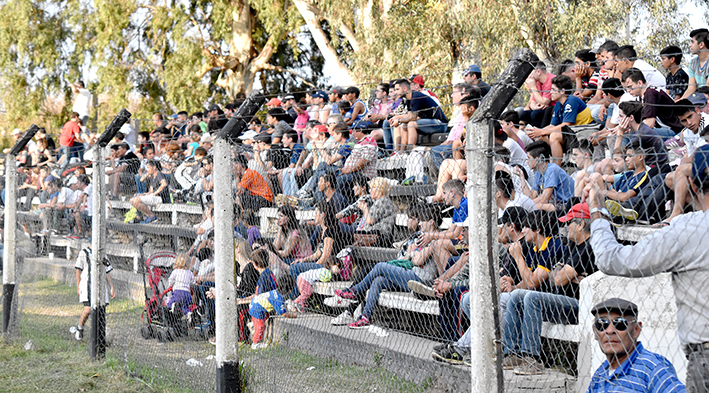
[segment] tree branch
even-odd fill
[[[269,63],[270,64],[265,64],[262,69],[269,70],[273,70],[281,72],[286,72],[291,74],[302,80],[303,80],[303,82],[310,86],[314,88],[317,86],[299,74],[292,70],[278,66],[273,65]]]

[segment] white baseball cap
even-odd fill
[[[22,130],[18,128],[16,128],[12,131],[11,135],[17,135],[22,133]]]
[[[78,183],[78,180],[76,176],[72,176],[69,180],[68,179],[67,186],[70,186],[74,184]]]
[[[250,130],[238,137],[241,140],[253,140],[258,134],[256,131]]]

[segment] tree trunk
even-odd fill
[[[340,61],[334,48],[329,41],[321,27],[320,20],[318,16],[319,10],[304,0],[292,0],[303,18],[317,45],[326,61],[335,65],[338,71],[338,82],[345,85],[352,85],[356,82],[349,69]]]

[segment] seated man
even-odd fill
[[[513,291],[507,304],[503,335],[503,345],[506,356],[503,362],[503,369],[513,369],[516,375],[532,375],[544,373],[544,364],[540,361],[542,321],[564,324],[577,324],[579,305],[579,281],[596,271],[593,252],[588,241],[590,237],[590,213],[587,203],[580,203],[573,206],[567,214],[558,220],[566,224],[568,229],[569,251],[570,258],[562,261],[553,267],[550,279],[554,282],[550,292],[534,291],[519,289]]]
[[[480,101],[480,92],[477,87],[463,83],[459,83],[454,86],[451,96],[454,107],[452,118],[449,123],[450,132],[447,139],[442,144],[432,147],[430,150],[431,159],[436,167],[440,167],[444,160],[452,158],[453,154],[453,146],[454,142],[459,141],[462,135],[465,131],[465,127],[467,122],[479,105]],[[464,98],[467,110],[464,115],[463,100]]]
[[[624,71],[622,75],[622,81],[626,91],[634,97],[641,99],[643,104],[642,121],[665,139],[673,138],[677,133],[681,132],[683,128],[673,111],[675,104],[674,100],[665,92],[648,86],[644,75],[638,68],[631,68]]]
[[[363,176],[370,179],[376,177],[377,171],[377,159],[378,147],[376,141],[369,134],[370,130],[363,128],[353,128],[351,134],[355,143],[350,154],[346,159],[344,164],[338,175],[336,188],[338,192],[347,197],[348,201],[353,201],[353,188],[356,179]]]
[[[614,150],[636,139],[639,139],[643,148],[647,149],[646,164],[651,168],[649,172],[651,177],[658,173],[669,173],[671,169],[668,162],[668,153],[663,141],[656,131],[642,121],[643,105],[638,102],[623,102],[619,104],[619,124],[613,131],[617,136],[613,149]]]
[[[162,172],[160,163],[156,160],[151,160],[146,163],[147,173],[142,180],[147,182],[149,191],[145,194],[138,194],[130,200],[131,205],[141,212],[145,217],[141,224],[148,224],[158,219],[157,216],[151,211],[150,207],[154,207],[163,203],[170,203],[170,197],[167,179]]]
[[[140,161],[136,155],[131,151],[127,143],[124,142],[111,145],[112,155],[112,168],[106,169],[106,175],[109,176],[110,193],[113,198],[117,198],[120,192],[129,192],[133,190],[134,178],[140,166]],[[119,185],[124,188],[119,190]]]
[[[285,154],[289,155],[288,167],[280,169],[273,168],[269,171],[269,175],[275,175],[279,183],[281,188],[286,195],[295,195],[297,188],[296,186],[291,187],[287,190],[283,190],[284,181],[284,177],[288,176],[292,179],[289,181],[285,182],[285,184],[293,184],[294,180],[296,164],[297,164],[304,149],[302,145],[297,143],[298,139],[298,135],[296,131],[289,131],[283,134],[282,139],[283,149]]]
[[[286,113],[281,107],[274,107],[276,108],[269,109],[266,118],[267,124],[273,127],[266,130],[266,132],[271,135],[271,143],[275,144],[280,143],[283,136],[286,132],[294,131],[292,127],[289,124],[293,122],[292,117]]]
[[[235,203],[239,205],[243,211],[248,210],[255,213],[259,211],[262,207],[268,207],[272,205],[273,201],[273,194],[267,183],[259,173],[252,169],[248,168],[248,159],[240,154],[235,157],[234,164],[234,172],[239,181],[235,191]]]
[[[505,171],[497,170],[495,173],[495,184],[497,189],[496,198],[496,202],[498,209],[498,214],[501,218],[505,210],[509,207],[516,206],[521,207],[528,211],[532,211],[537,210],[535,203],[527,196],[522,193],[515,192],[515,189],[513,179],[511,174]]]
[[[591,311],[595,318],[593,329],[594,335],[607,359],[596,371],[592,378],[587,392],[591,393],[612,391],[621,386],[632,386],[633,392],[685,392],[685,387],[678,378],[671,362],[661,355],[646,350],[638,340],[642,327],[642,322],[638,321],[638,307],[634,303],[618,298],[610,298],[594,306]]]
[[[574,89],[574,84],[568,76],[560,75],[552,79],[552,88],[551,99],[556,102],[553,113],[550,125],[544,128],[535,128],[526,134],[536,140],[542,140],[548,143],[551,147],[552,156],[548,158],[557,165],[561,165],[561,161],[565,150],[569,146],[565,146],[565,137],[562,131],[563,126],[585,125],[593,122],[590,110],[584,102],[579,98],[573,95]]]
[[[535,127],[542,128],[550,124],[555,103],[551,97],[552,85],[552,81],[555,75],[548,72],[545,64],[542,60],[535,63],[535,68],[525,81],[525,87],[530,93],[530,98],[523,111],[519,114],[520,120]]]
[[[42,234],[49,234],[50,226],[53,231],[56,231],[56,218],[58,211],[57,209],[59,192],[61,188],[61,179],[55,178],[49,182],[47,192],[49,194],[47,202],[38,204],[38,209],[41,209],[40,216],[43,225]]]
[[[692,156],[697,148],[707,144],[707,142],[701,135],[705,127],[709,126],[709,115],[701,112],[690,100],[685,99],[678,101],[675,107],[675,113],[681,123],[685,128],[680,134],[680,142],[686,147],[685,154],[681,159],[680,164],[674,172],[667,174],[665,181],[667,186],[674,191],[674,202],[672,212],[668,218],[663,221],[666,225],[675,217],[683,213],[686,203],[688,192],[688,184],[685,179],[691,174]]]
[[[445,133],[447,130],[447,119],[440,106],[430,97],[422,93],[411,90],[409,81],[405,79],[399,79],[395,85],[395,89],[397,96],[407,99],[409,112],[402,115],[395,115],[388,121],[392,127],[399,127],[399,131],[400,138],[398,145],[395,140],[395,149],[402,151],[412,150],[416,145],[418,137],[418,133],[426,134]]]
[[[526,183],[522,181],[523,191],[527,196],[533,199],[538,209],[552,211],[556,210],[567,211],[566,203],[573,196],[574,188],[574,181],[566,172],[553,162],[549,161],[551,157],[551,150],[548,144],[543,141],[536,141],[527,147],[527,151],[530,167],[535,171],[530,190]]]
[[[588,140],[580,140],[578,146],[572,149],[572,154],[574,163],[577,168],[577,171],[571,175],[574,180],[575,187],[574,196],[581,196],[585,182],[593,174],[597,172],[596,166],[593,160],[593,155],[594,149],[592,143]]]

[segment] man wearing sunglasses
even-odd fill
[[[646,350],[638,340],[642,327],[642,323],[638,321],[638,308],[634,303],[618,298],[610,298],[592,307],[591,312],[595,318],[593,326],[594,335],[607,359],[596,371],[586,393],[599,392],[661,392],[668,393],[685,392],[685,387],[679,380],[673,367],[669,360],[658,354]]]
[[[696,212],[676,216],[669,225],[631,246],[624,246],[618,243],[611,229],[604,207],[604,199],[596,185],[590,184],[584,191],[588,201],[593,222],[591,226],[591,243],[599,270],[607,274],[629,277],[645,277],[665,272],[672,272],[672,282],[678,309],[678,335],[688,360],[687,373],[688,391],[692,393],[709,393],[709,309],[709,292],[706,287],[709,280],[709,262],[706,245],[709,241],[709,144],[698,148],[692,156],[691,170],[675,179],[675,185],[679,181],[686,182],[690,201]]]

